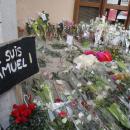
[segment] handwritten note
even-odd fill
[[[33,37],[28,37],[21,39],[12,43],[8,44],[5,45],[0,48],[0,94],[1,94],[9,89],[23,80],[38,72],[38,66],[36,57],[35,42],[35,38]]]

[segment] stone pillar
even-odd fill
[[[17,28],[16,11],[16,0],[0,0],[0,43],[1,43],[13,40],[18,38]],[[9,124],[9,115],[13,104],[17,102],[16,101],[15,86],[14,88],[1,95],[0,96],[0,122],[5,129]]]
[[[4,42],[16,39],[18,38],[17,27],[16,11],[16,0],[0,0],[0,41],[3,42]]]
[[[5,128],[9,126],[9,118],[10,110],[12,109],[12,105],[15,104],[16,104],[16,103],[15,88],[12,89],[1,95],[0,96],[0,122],[3,128]]]

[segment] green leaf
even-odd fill
[[[124,62],[122,61],[117,61],[117,63],[120,69],[125,70],[126,70],[126,66]]]
[[[37,21],[33,23],[32,26],[34,32],[39,38],[40,34],[40,31],[38,29],[38,25]]]
[[[122,125],[128,128],[130,128],[130,124],[129,120],[126,116],[121,110],[119,106],[115,103],[113,103],[108,109],[115,118],[120,122],[121,122]]]
[[[84,48],[87,48],[89,45],[89,41],[88,40],[84,40],[82,44]]]

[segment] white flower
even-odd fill
[[[79,92],[82,92],[82,89],[79,89]]]
[[[81,87],[82,85],[83,84],[79,83],[78,82],[77,87]]]
[[[35,104],[37,104],[37,106],[41,106],[43,104],[39,101]]]
[[[95,74],[93,70],[91,73],[91,74]]]
[[[92,120],[92,116],[90,114],[87,116],[87,120],[90,121]]]
[[[103,97],[106,97],[107,96],[107,92],[105,91],[102,92]]]
[[[119,84],[120,84],[121,81],[120,80],[116,80],[116,83]]]
[[[112,65],[111,68],[113,69],[117,69],[118,68],[117,65]]]
[[[92,86],[92,82],[90,81],[88,81],[87,84],[88,85],[90,86],[91,84]]]
[[[81,120],[82,117],[84,117],[84,115],[81,111],[78,115],[78,116]]]
[[[34,98],[33,103],[37,103],[37,99],[35,99]]]
[[[108,78],[108,82],[111,82],[110,78],[109,80]]]

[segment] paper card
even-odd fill
[[[128,11],[120,11],[120,12],[117,17],[117,19],[127,19]]]
[[[73,44],[73,36],[69,35],[67,35],[67,41],[66,42],[69,46]]]
[[[110,9],[108,16],[108,21],[116,21],[117,12],[118,11],[114,9]]]
[[[47,14],[42,14],[41,17],[43,21],[46,21],[47,20],[46,15]]]

